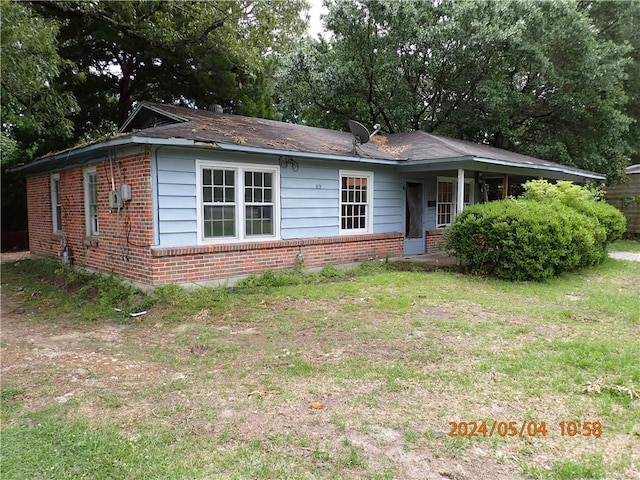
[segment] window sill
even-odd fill
[[[96,236],[89,236],[84,238],[82,244],[85,249],[91,248],[95,248],[99,246],[99,238]]]

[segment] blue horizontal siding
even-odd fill
[[[160,197],[164,196],[171,197],[196,197],[196,191],[195,178],[193,184],[177,184],[159,183],[158,188],[158,193]]]
[[[181,209],[196,209],[196,197],[170,196],[159,196],[158,201],[160,212],[164,209],[180,208]]]
[[[394,170],[390,169],[374,169],[374,187],[373,228],[374,233],[404,232],[404,200],[403,183],[398,177]]]
[[[192,219],[196,217],[197,213],[197,209],[173,208],[164,208],[159,211],[159,220],[163,221],[184,220]]]
[[[374,173],[374,187],[373,230],[376,234],[403,230],[403,198],[402,184],[392,168],[365,168],[361,165],[338,162],[332,163],[316,161],[298,160],[298,168],[295,172],[291,167],[280,169],[280,237],[284,239],[334,236],[339,234],[339,169]],[[165,148],[158,150],[157,175],[157,218],[160,246],[185,246],[197,244],[197,219],[199,208],[196,202],[196,159],[226,162],[277,165],[277,158],[265,156],[183,149]]]
[[[161,246],[164,247],[192,246],[197,245],[198,241],[196,232],[191,233],[163,233],[161,236],[162,241]]]
[[[182,220],[178,221],[160,221],[160,234],[167,233],[183,233],[196,232],[197,230],[196,222],[192,220]]]
[[[281,169],[281,235],[283,239],[300,238],[309,238],[321,236],[334,236],[339,234],[338,220],[339,200],[339,191],[338,170],[336,166],[315,162],[299,162],[299,169],[295,171],[288,169]]]
[[[168,170],[160,170],[158,173],[158,181],[159,185],[166,184],[172,184],[193,185],[195,186],[196,179],[195,168],[195,163],[193,172],[187,172]]]

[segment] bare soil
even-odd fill
[[[311,445],[320,445],[329,452],[342,450],[346,442],[362,451],[369,466],[378,471],[390,466],[399,479],[467,480],[482,478],[524,478],[518,461],[548,465],[554,460],[576,456],[576,452],[603,453],[606,461],[619,461],[629,457],[638,441],[630,436],[618,436],[606,444],[598,439],[530,438],[472,442],[456,452],[442,446],[449,430],[448,421],[472,420],[470,414],[507,421],[530,417],[532,413],[550,423],[565,419],[562,403],[552,398],[537,399],[525,398],[483,399],[483,385],[490,385],[495,379],[491,372],[477,372],[477,392],[455,393],[439,385],[431,389],[400,379],[398,392],[381,397],[382,382],[352,378],[345,382],[290,376],[271,383],[268,366],[286,365],[290,361],[287,349],[271,358],[260,349],[270,339],[263,323],[231,324],[205,310],[180,324],[138,323],[123,325],[108,320],[89,325],[77,324],[62,317],[55,322],[44,322],[27,309],[19,308],[2,293],[1,302],[2,382],[24,388],[19,400],[30,410],[57,403],[75,402],[78,413],[99,423],[108,417],[119,422],[125,434],[134,435],[141,421],[160,422],[185,435],[218,435],[226,431],[232,434],[231,448],[256,438],[267,439],[288,434],[309,439]],[[372,360],[403,361],[411,352],[411,342],[421,340],[418,328],[402,346],[364,339],[344,345],[336,336],[336,348],[327,351],[319,346],[314,332],[301,332],[298,340],[308,364],[327,364],[344,356],[365,355]],[[186,333],[204,323],[219,334],[222,348],[231,346],[241,352],[233,369],[239,375],[231,377],[225,365],[216,366],[210,345],[196,341],[182,343]],[[293,444],[277,446],[281,453],[311,457],[313,448]],[[425,307],[424,316],[448,320],[452,306]],[[430,442],[411,442],[406,431],[434,432]],[[170,367],[171,361],[154,361],[150,351],[174,354],[176,367]],[[320,310],[331,313],[331,304],[308,304],[306,311]],[[619,478],[640,479],[640,473],[627,471]],[[469,366],[444,365],[452,371]],[[365,473],[354,471],[351,476],[366,478]],[[168,388],[182,381],[187,388]],[[193,362],[193,368],[184,368],[186,358]],[[478,320],[493,313],[479,311]],[[479,412],[472,400],[485,406]],[[266,310],[287,307],[265,305]],[[473,345],[468,339],[464,339],[471,352]],[[371,322],[382,321],[372,315]]]

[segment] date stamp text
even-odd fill
[[[573,437],[579,436],[584,437],[601,437],[603,430],[601,422],[597,421],[562,421],[556,424],[551,424],[547,425],[547,422],[525,421],[500,421],[490,420],[488,421],[463,421],[457,422],[453,421],[449,422],[451,428],[447,436],[454,437],[491,437],[495,436],[506,437],[533,437],[540,436],[545,437],[548,433],[557,432],[562,436]]]

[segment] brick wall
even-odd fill
[[[425,236],[426,250],[427,253],[433,253],[441,251],[439,247],[440,242],[444,240],[444,229],[439,229],[435,230],[430,230],[425,232]]]
[[[402,256],[403,236],[399,233],[384,234],[361,235],[251,243],[201,246],[184,248],[171,248],[153,249],[151,263],[155,285],[171,283],[182,283],[208,281],[259,273],[268,270],[294,269],[301,258],[303,268],[314,268],[329,265],[338,265],[377,259],[383,259]]]
[[[149,152],[114,159],[113,170],[116,186],[123,182],[132,186],[132,198],[121,210],[109,208],[109,192],[111,188],[111,168],[108,161],[89,165],[96,168],[98,196],[98,212],[100,235],[96,238],[87,238],[85,214],[84,167],[77,167],[59,172],[60,178],[60,193],[62,208],[62,234],[53,234],[50,182],[50,174],[34,176],[27,178],[30,251],[36,255],[58,256],[63,239],[71,248],[75,263],[92,269],[116,274],[128,279],[148,284],[152,282],[149,265],[150,253],[149,247],[153,244],[153,224],[151,196],[151,166]]]

